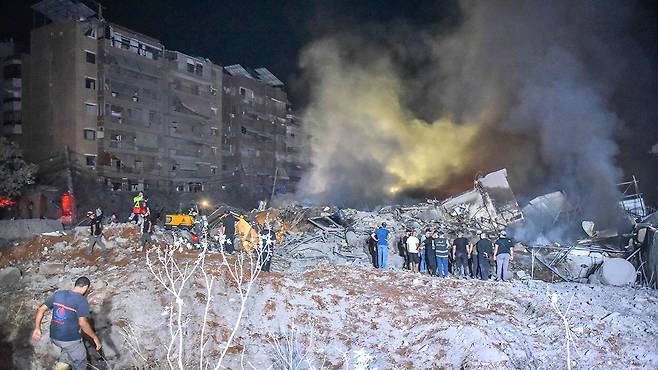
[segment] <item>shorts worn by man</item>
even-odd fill
[[[412,272],[418,272],[419,258],[419,247],[420,241],[416,236],[416,232],[412,231],[410,236],[406,239],[406,243],[407,253],[409,261],[409,267]]]
[[[70,290],[57,291],[38,308],[35,318],[35,327],[31,337],[35,342],[41,339],[41,322],[46,310],[52,310],[52,316],[50,328],[50,336],[52,343],[62,350],[58,362],[70,365],[73,370],[85,370],[87,366],[87,353],[81,337],[81,330],[93,340],[97,351],[101,349],[101,342],[91,327],[87,319],[90,315],[89,305],[85,295],[88,291],[90,286],[90,280],[85,277],[81,277],[76,280],[74,288]]]

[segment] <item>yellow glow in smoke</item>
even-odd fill
[[[342,60],[337,46],[331,42],[317,43],[305,53],[303,67],[313,69],[317,79],[314,83],[314,99],[306,113],[306,121],[316,123],[314,128],[312,188],[321,193],[329,183],[337,164],[330,159],[350,157],[361,163],[365,161],[374,161],[373,165],[384,169],[390,175],[388,181],[376,186],[382,186],[381,193],[395,195],[410,188],[423,188],[434,189],[446,184],[455,176],[463,173],[466,164],[470,163],[469,148],[478,131],[478,126],[474,124],[457,124],[447,119],[429,123],[415,118],[400,105],[401,83],[386,59],[372,61],[366,65],[355,65]],[[347,172],[352,161],[343,160]]]

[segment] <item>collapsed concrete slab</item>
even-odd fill
[[[47,232],[63,231],[63,226],[61,222],[57,220],[41,219],[20,219],[18,220],[4,220],[0,221],[0,239],[15,240],[24,239],[28,239]]]
[[[469,221],[475,228],[493,230],[499,230],[504,228],[509,224],[522,221],[524,217],[507,179],[507,169],[500,169],[476,180],[473,189],[442,202],[441,206],[450,216]]]

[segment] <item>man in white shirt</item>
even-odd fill
[[[410,270],[414,272],[418,272],[419,262],[419,246],[420,242],[416,235],[416,231],[412,231],[410,236],[407,238],[406,245],[409,261],[409,266]]]

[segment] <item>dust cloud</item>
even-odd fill
[[[381,27],[376,41],[359,29],[322,37],[306,47],[301,56],[301,64],[311,90],[310,102],[303,116],[312,138],[311,153],[312,170],[303,180],[299,196],[306,200],[359,207],[383,203],[410,192],[430,195],[463,183],[477,173],[505,167],[510,171],[512,186],[525,198],[551,191],[562,189],[587,217],[609,224],[616,218],[618,193],[616,185],[623,177],[615,158],[619,149],[614,138],[615,131],[623,127],[623,121],[608,103],[630,65],[624,50],[629,47],[626,30],[634,9],[624,2],[462,1],[458,23],[447,30],[424,29],[413,32],[401,31],[395,25]]]

